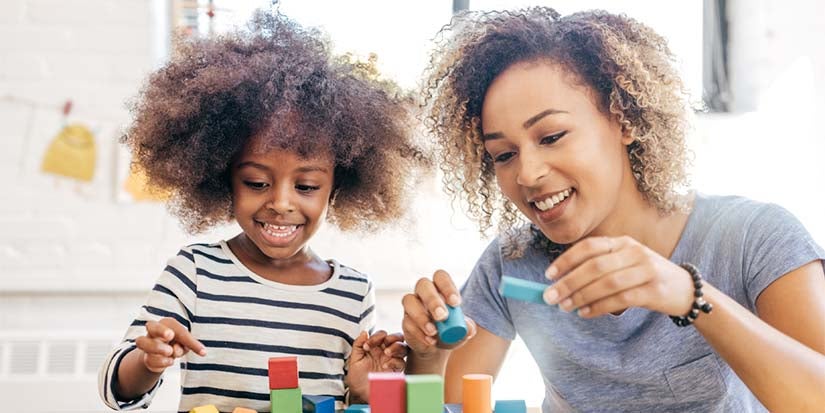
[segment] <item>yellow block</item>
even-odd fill
[[[47,150],[42,163],[42,171],[86,181],[91,181],[94,173],[96,161],[96,149],[93,135],[87,127],[79,124],[65,126],[52,141]]]
[[[201,406],[193,408],[189,413],[220,413],[218,409],[213,405],[204,405],[206,406]]]

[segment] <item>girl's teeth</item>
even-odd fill
[[[265,223],[264,228],[267,233],[275,237],[286,237],[290,235],[297,229],[297,225],[286,226],[282,226],[266,224]]]

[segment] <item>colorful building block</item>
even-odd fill
[[[334,397],[326,396],[319,396],[305,395],[302,397],[303,405],[303,413],[335,413],[335,401]]]
[[[454,307],[447,305],[448,312],[448,316],[445,320],[436,322],[436,326],[438,331],[439,337],[441,341],[447,344],[452,344],[460,341],[466,336],[467,332],[466,322],[461,307]]]
[[[370,413],[370,409],[369,405],[363,404],[355,404],[348,406],[344,413]]]
[[[498,400],[495,402],[494,413],[526,413],[527,411],[526,404],[524,400]]]
[[[369,402],[370,410],[377,413],[406,413],[406,382],[404,373],[375,372],[368,374],[370,393]]]
[[[467,374],[462,377],[462,395],[463,413],[492,413],[491,395],[492,381],[492,376],[485,374]]]
[[[202,406],[199,406],[194,408],[189,411],[189,413],[220,413],[218,409],[213,405],[206,405]]]
[[[298,388],[298,374],[297,357],[275,357],[269,358],[268,364],[269,382],[270,390],[281,389],[291,389]]]
[[[407,413],[442,413],[444,401],[444,385],[443,378],[439,375],[406,375],[406,382]]]
[[[502,276],[501,283],[499,289],[500,294],[505,297],[523,301],[544,304],[543,295],[544,290],[549,287],[549,285],[537,282],[516,278],[509,276]]]
[[[443,413],[462,413],[462,405],[460,404],[445,404]]]
[[[240,407],[236,407],[233,411],[232,413],[259,413],[254,410],[246,408]]]
[[[302,413],[302,401],[301,390],[298,388],[294,388],[290,389],[276,389],[270,391],[271,413]]]

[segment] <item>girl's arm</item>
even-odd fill
[[[463,346],[452,351],[449,355],[446,368],[445,381],[445,403],[462,403],[462,377],[466,374],[489,374],[495,379],[500,370],[510,345],[511,341],[498,336],[481,327],[477,327],[477,332],[475,336],[466,342]]]
[[[821,412],[825,402],[825,275],[821,261],[816,260],[781,277],[764,290],[757,300],[758,317],[721,292],[710,286],[703,287],[706,299],[715,306],[710,314],[701,314],[695,322],[695,327],[731,367],[741,379],[768,410],[778,412]]]

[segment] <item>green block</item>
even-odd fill
[[[444,389],[443,378],[439,375],[406,375],[407,401],[407,413],[442,413],[444,406]]]
[[[271,413],[302,413],[302,397],[300,388],[294,388],[292,389],[279,389],[271,390],[270,396],[271,404]]]

